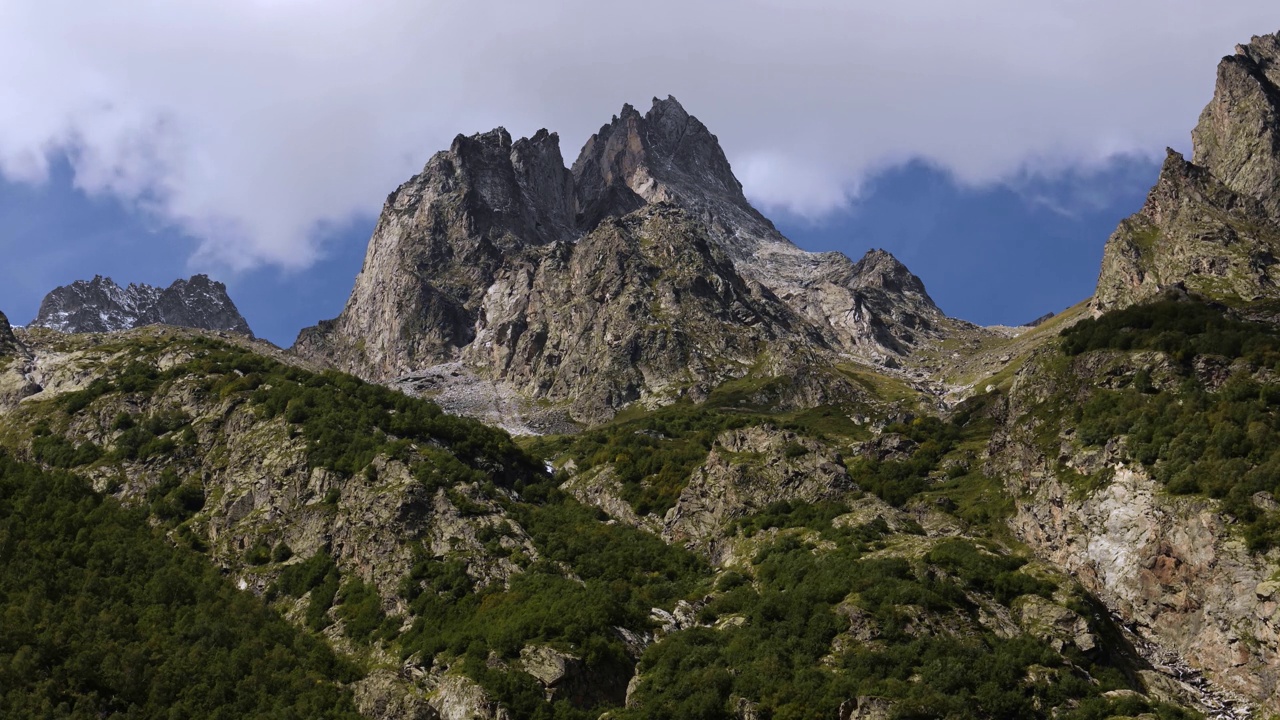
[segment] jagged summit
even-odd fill
[[[858,281],[858,288],[874,287],[890,292],[913,296],[933,304],[922,281],[891,253],[882,249],[871,249],[854,265]]]
[[[1258,200],[1273,219],[1280,220],[1280,129],[1280,34],[1253,37],[1250,43],[1236,46],[1236,54],[1224,57],[1218,66],[1214,97],[1204,110],[1192,134],[1194,150],[1192,162],[1205,168],[1235,193]]]
[[[515,142],[503,127],[471,136],[461,135],[388,198],[347,305],[339,317],[300,332],[294,351],[374,380],[387,381],[457,361],[489,381],[511,383],[522,396],[580,402],[580,416],[598,419],[629,402],[701,392],[752,367],[776,367],[762,356],[806,357],[814,353],[876,361],[909,354],[926,339],[940,336],[947,321],[915,276],[883,250],[856,264],[840,253],[808,253],[795,246],[749,203],[716,136],[671,96],[655,100],[646,114],[628,105],[587,141],[570,169],[565,169],[557,135],[544,130]],[[603,380],[591,369],[611,368]],[[759,342],[745,341],[744,326]],[[586,296],[564,297],[567,288]]]
[[[189,279],[179,279],[166,288],[132,283],[123,288],[108,277],[97,275],[90,281],[78,280],[69,285],[56,288],[43,299],[32,325],[70,333],[95,332],[114,332],[152,324],[161,324],[240,333],[252,337],[250,328],[227,294],[225,285],[202,274],[198,274]]]
[[[1154,296],[1175,285],[1213,297],[1249,300],[1276,295],[1280,274],[1280,94],[1280,40],[1275,34],[1256,37],[1219,62],[1215,92],[1192,133],[1192,162],[1170,148],[1157,181],[1139,212],[1123,221],[1107,242],[1093,304],[1098,311],[1121,307]]]
[[[586,142],[572,168],[580,224],[588,230],[605,217],[623,215],[646,203],[669,201],[685,208],[708,223],[728,253],[740,260],[760,251],[765,244],[791,251],[799,251],[762,215],[750,205],[715,135],[672,96],[662,100],[655,97],[651,109],[643,115],[629,104]]]

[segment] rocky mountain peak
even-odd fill
[[[1223,58],[1219,64],[1213,98],[1204,110],[1192,134],[1194,149],[1192,162],[1204,167],[1234,192],[1259,200],[1272,218],[1280,219],[1280,153],[1280,35],[1255,36],[1250,43],[1237,46],[1235,54]]]
[[[689,114],[673,96],[663,99],[654,98],[651,109],[643,115],[629,104],[587,141],[572,168],[582,224],[589,228],[605,217],[624,214],[647,202],[669,201],[703,214],[724,214],[723,206],[728,206],[776,234],[771,225],[750,206],[715,135],[695,117]]]
[[[855,285],[860,288],[878,288],[889,292],[910,295],[926,300],[930,305],[934,304],[928,294],[922,281],[892,254],[882,249],[871,249],[854,266],[856,278]]]
[[[1280,38],[1276,35],[1256,37],[1219,62],[1215,91],[1192,134],[1194,152],[1191,161],[1170,149],[1157,180],[1140,212],[1122,221],[1107,243],[1093,304],[1098,311],[1126,306],[1177,286],[1212,297],[1250,300],[1276,294],[1280,276],[1280,106]]]
[[[344,313],[300,334],[294,350],[379,382],[424,377],[449,364],[462,363],[484,381],[510,383],[528,397],[576,403],[577,417],[599,420],[628,402],[702,392],[754,364],[761,354],[838,353],[879,361],[889,355],[903,355],[941,332],[946,322],[918,279],[888,253],[874,252],[857,265],[840,253],[808,253],[796,247],[749,203],[715,135],[670,95],[643,113],[628,104],[585,143],[571,169],[565,169],[557,135],[544,130],[513,142],[504,128],[457,138],[388,199]],[[608,381],[597,376],[607,366]]]
[[[69,333],[92,332],[115,332],[153,324],[161,324],[240,333],[252,337],[250,328],[229,297],[224,284],[199,273],[189,279],[179,279],[166,288],[159,288],[144,284],[132,284],[122,288],[109,277],[97,275],[90,281],[78,280],[69,285],[56,288],[43,299],[32,325]]]

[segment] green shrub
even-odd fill
[[[342,686],[359,678],[356,669],[334,655],[324,642],[301,631],[264,606],[258,597],[236,590],[207,558],[175,546],[150,527],[145,513],[94,493],[80,477],[22,465],[0,452],[0,514],[5,550],[0,570],[0,680],[0,716],[8,718],[75,717],[307,718],[357,720],[352,697]]]

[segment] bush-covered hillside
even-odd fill
[[[1253,497],[1262,491],[1280,497],[1280,346],[1280,329],[1266,323],[1239,319],[1227,308],[1196,301],[1162,300],[1109,313],[1083,322],[1063,332],[1062,349],[1068,357],[1101,351],[1159,351],[1129,370],[1121,387],[1090,386],[1084,399],[1063,399],[1081,442],[1100,447],[1113,438],[1124,437],[1128,456],[1141,463],[1173,494],[1203,494],[1223,501],[1223,509],[1242,522],[1244,534],[1251,548],[1260,551],[1280,544],[1280,517],[1265,511]],[[1153,373],[1167,376],[1157,385]]]
[[[595,720],[607,711],[619,718],[739,718],[751,707],[759,718],[834,717],[856,697],[870,697],[900,717],[1099,718],[1151,710],[1174,719],[1176,710],[1116,690],[1141,690],[1131,658],[1110,627],[1066,577],[1037,569],[1000,532],[1008,498],[970,462],[992,425],[987,400],[971,402],[947,419],[915,417],[882,428],[911,451],[875,460],[852,449],[875,441],[840,408],[781,414],[741,403],[738,393],[631,415],[575,437],[541,439],[527,453],[501,431],[443,413],[438,406],[339,374],[308,372],[214,339],[127,339],[97,346],[88,385],[14,410],[3,438],[43,471],[8,459],[0,511],[0,547],[8,559],[1,601],[17,621],[5,625],[0,665],[8,706],[29,714],[94,716],[160,717],[164,708],[199,717],[335,717],[351,715],[352,701],[338,682],[385,670],[424,696],[444,678],[467,676],[517,718]],[[803,438],[778,449],[783,465],[825,445],[862,488],[819,503],[777,501],[722,528],[740,556],[728,568],[580,503],[543,469],[542,456],[572,457],[580,468],[612,464],[634,509],[656,513],[671,506],[721,431],[766,422]],[[278,478],[251,464],[248,477],[223,476],[231,447],[269,425],[260,453],[290,447]],[[1099,644],[1082,651],[1022,616],[1045,604],[1087,624]],[[311,539],[345,523],[361,527],[342,541],[378,547],[388,560],[371,572],[337,541]],[[961,537],[933,538],[906,512],[948,512]],[[528,662],[538,655],[558,657],[565,673],[549,687]],[[263,599],[229,588],[215,563],[254,583]],[[292,537],[280,506],[319,522]],[[107,653],[132,659],[118,675],[94,675]],[[243,522],[253,531],[238,546],[216,537]],[[419,525],[384,526],[364,520],[385,504],[391,524],[410,518]],[[128,502],[90,492],[80,473]],[[335,657],[325,638],[337,638],[343,654]],[[630,707],[623,702],[637,671]]]
[[[46,471],[18,462],[0,450],[0,716],[7,718],[192,718],[353,719],[359,717],[341,683],[357,678],[357,668],[337,657],[327,644],[282,619],[258,598],[234,588],[204,556],[173,546],[148,525],[146,512],[94,493],[79,476],[60,471]]]

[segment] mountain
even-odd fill
[[[793,396],[850,399],[860,391],[839,375],[815,370],[855,357],[893,366],[927,340],[940,338],[956,323],[943,316],[916,277],[884,251],[873,251],[856,264],[839,253],[813,254],[798,249],[748,203],[715,136],[671,97],[642,114],[629,105],[587,142],[570,170],[564,166],[557,135],[543,131],[514,143],[504,129],[457,139],[387,200],[361,270],[343,314],[300,333],[294,351],[369,379],[439,387],[437,366],[457,362],[468,380],[499,384],[514,397],[563,405],[578,421],[598,422],[636,400],[651,406],[684,397],[702,398],[718,384],[748,375],[797,378]]]
[[[1280,46],[1275,35],[1256,37],[1220,62],[1213,96],[1192,133],[1194,153],[1190,162],[1170,149],[1158,180],[1141,211],[1123,222],[1107,242],[1094,305],[1101,310],[1123,307],[1177,286],[1222,299],[1250,300],[1276,295],[1280,272],[1280,192]]]
[[[161,324],[233,332],[252,337],[251,329],[228,295],[224,284],[199,273],[189,279],[179,279],[166,288],[159,288],[144,284],[131,284],[123,289],[108,277],[96,276],[90,281],[76,281],[70,285],[56,288],[43,299],[31,326],[47,328],[67,333],[91,333],[114,332],[154,324]]]
[[[1112,717],[1157,711],[1173,718],[1193,701],[1126,644],[1122,629],[1071,576],[1035,559],[1006,538],[1010,504],[977,468],[994,409],[981,401],[951,419],[892,420],[898,397],[868,403],[862,424],[820,407],[786,414],[751,404],[739,387],[696,404],[675,403],[575,435],[521,447],[502,431],[443,413],[433,404],[335,372],[317,373],[263,342],[194,330],[154,326],[122,332],[108,345],[88,336],[30,333],[32,365],[43,381],[36,395],[0,407],[0,517],[18,519],[8,537],[20,560],[0,565],[0,610],[17,621],[0,632],[0,653],[16,658],[0,696],[0,714],[19,716],[58,702],[103,713],[124,700],[143,708],[276,708],[285,715],[345,717],[351,707],[373,720],[558,717],[581,720],[669,717],[887,717],[891,713],[991,717]],[[82,661],[104,646],[136,654],[141,680]],[[647,222],[680,222],[684,213],[658,203]]]
[[[1223,61],[1214,98],[1196,130],[1193,161],[1171,154],[1145,206],[1109,239],[1096,296],[1027,328],[975,328],[940,314],[921,282],[888,253],[874,249],[859,260],[799,251],[747,202],[714,136],[669,97],[644,114],[628,107],[595,135],[568,169],[553,133],[513,141],[504,130],[461,137],[389,198],[344,313],[304,332],[290,352],[239,334],[151,324],[102,337],[0,327],[0,527],[13,560],[0,568],[0,716],[22,717],[64,707],[91,714],[279,715],[460,720],[829,717],[1269,720],[1280,699],[1280,329],[1268,258],[1276,224],[1275,36],[1265,36]],[[547,407],[569,408],[580,425],[519,425],[526,439],[449,412],[419,393],[501,420]],[[124,323],[162,291],[124,290],[98,278],[105,318]],[[126,658],[127,672],[102,672],[103,653]]]
[[[908,354],[924,336],[939,334],[946,319],[914,276],[883,250],[856,265],[841,253],[808,253],[796,247],[748,202],[718,142],[706,127],[670,96],[664,100],[654,98],[651,109],[643,116],[630,105],[587,141],[573,167],[579,222],[588,228],[600,218],[627,212],[644,203],[667,201],[682,207],[706,226],[708,233],[745,275],[766,286],[819,329],[830,346],[873,360]],[[890,266],[891,273],[902,277],[915,292],[900,293],[874,279],[876,272]],[[869,287],[878,287],[881,292],[867,292]],[[862,279],[863,270],[873,279]]]

